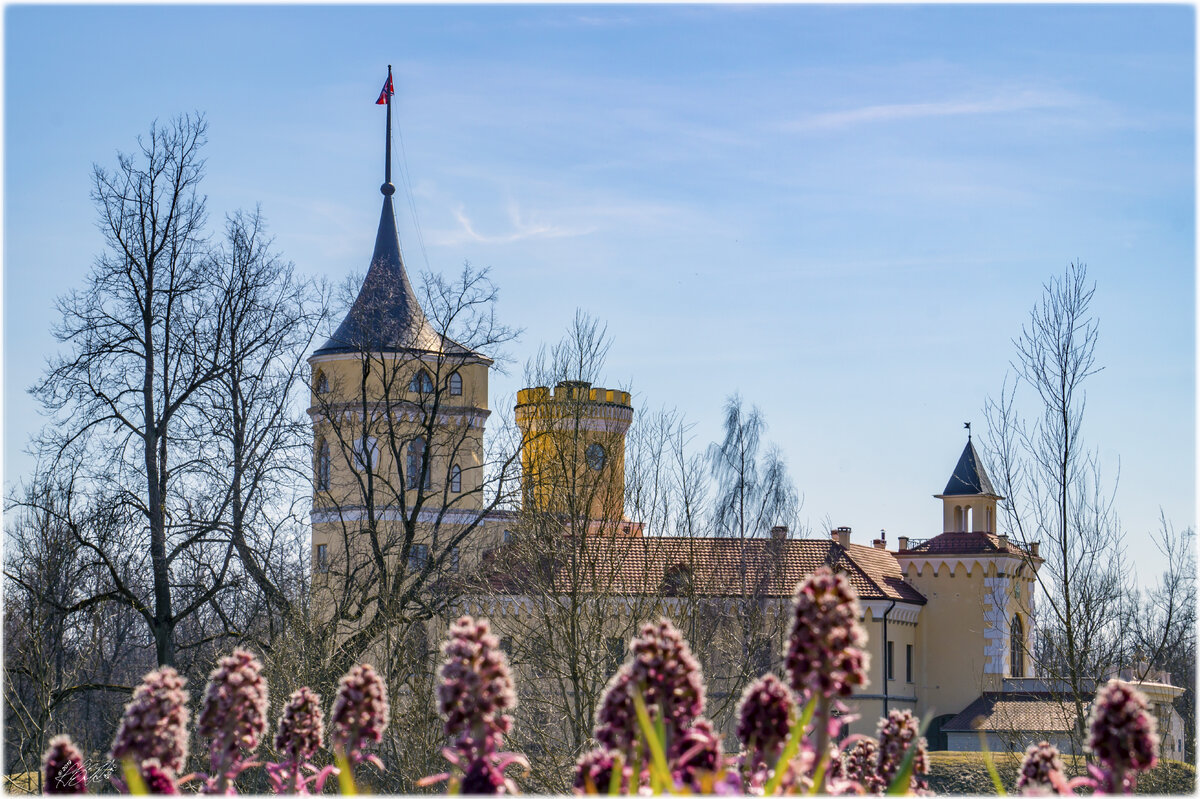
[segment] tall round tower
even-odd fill
[[[519,390],[514,416],[522,434],[523,497],[527,509],[595,520],[620,520],[624,514],[625,435],[631,423],[633,414],[629,392],[595,387],[584,381],[561,381],[552,389],[540,386]]]
[[[445,548],[450,526],[475,524],[484,504],[483,433],[488,414],[488,375],[492,360],[449,338],[446,310],[422,309],[403,263],[393,204],[395,188],[390,179],[391,99],[385,90],[388,118],[382,209],[370,265],[356,299],[332,336],[309,357],[313,380],[310,411],[314,433],[312,530],[314,571],[348,570],[355,557],[374,551],[418,564]]]

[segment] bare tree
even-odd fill
[[[800,505],[799,496],[787,473],[781,452],[773,445],[762,452],[762,437],[766,429],[765,419],[757,407],[745,408],[740,396],[734,394],[726,401],[724,440],[710,445],[707,453],[716,491],[712,520],[714,534],[743,539],[754,536],[765,536],[773,526],[793,524]]]
[[[1012,381],[1006,380],[999,399],[987,401],[991,471],[998,479],[997,490],[1008,498],[1001,508],[1010,534],[1027,553],[1037,541],[1044,562],[1036,565],[1038,593],[1029,648],[1038,672],[1074,709],[1076,738],[1080,754],[1088,704],[1098,682],[1130,662],[1129,604],[1137,592],[1125,558],[1124,533],[1114,508],[1115,484],[1104,479],[1099,458],[1084,442],[1087,380],[1101,369],[1094,356],[1100,328],[1090,309],[1095,289],[1082,263],[1072,263],[1063,274],[1045,283],[1042,296],[1017,340]],[[1176,619],[1158,619],[1167,627],[1156,630],[1160,642],[1171,635]]]
[[[111,736],[110,718],[127,698],[132,675],[153,663],[153,651],[141,644],[133,633],[141,622],[129,609],[103,605],[77,606],[95,593],[98,576],[85,551],[76,548],[73,526],[83,523],[103,526],[105,518],[89,517],[91,510],[106,515],[103,504],[90,509],[75,506],[68,473],[43,476],[30,483],[8,522],[6,534],[4,628],[5,757],[9,770],[37,772],[49,737],[66,727],[86,753],[106,746]]]
[[[327,316],[327,303],[313,283],[296,279],[293,266],[272,251],[260,210],[249,214],[238,212],[227,218],[224,244],[213,253],[220,338],[212,342],[223,369],[219,377],[205,386],[194,422],[196,436],[206,441],[204,460],[199,464],[207,505],[189,509],[196,525],[210,528],[215,542],[231,542],[237,556],[229,582],[256,588],[261,605],[241,596],[242,614],[235,614],[226,597],[209,604],[226,634],[256,637],[267,647],[296,609],[288,588],[297,580],[303,560],[301,545],[309,537],[302,522],[312,486],[306,455],[311,444],[311,428],[299,407],[307,392],[306,357],[315,335]]]
[[[225,370],[212,343],[219,335],[212,268],[204,235],[205,200],[197,191],[205,168],[200,152],[205,141],[206,123],[200,116],[182,116],[164,125],[154,124],[135,155],[119,154],[116,170],[95,167],[92,193],[108,250],[98,258],[84,290],[71,292],[58,301],[62,319],[53,332],[70,352],[51,361],[46,377],[33,391],[56,417],[39,444],[55,469],[68,456],[89,459],[88,479],[136,511],[145,526],[123,550],[113,550],[85,534],[78,541],[106,571],[108,586],[95,600],[121,603],[141,614],[154,640],[159,663],[175,662],[177,625],[220,592],[232,549],[209,561],[216,578],[203,585],[188,585],[175,578],[174,568],[205,533],[171,527],[180,504],[179,487],[197,461],[196,441],[186,439],[183,422],[198,394]],[[147,595],[121,575],[130,558],[147,551],[151,588]]]

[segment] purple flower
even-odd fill
[[[862,648],[867,638],[859,622],[860,612],[856,594],[846,579],[823,566],[798,585],[794,597],[794,616],[786,658],[791,688],[801,696],[848,697],[854,688],[866,685],[869,656]]]
[[[177,795],[179,792],[172,772],[166,770],[156,758],[150,758],[140,763],[139,772],[147,790],[152,795]]]
[[[921,790],[925,788],[923,778],[928,772],[927,744],[925,738],[921,737],[919,721],[910,710],[890,710],[887,717],[880,720],[878,727],[878,750],[876,774],[880,781],[884,790],[889,787],[899,771],[905,755],[911,746],[917,746],[910,785],[913,790]]]
[[[282,759],[280,763],[266,765],[275,792],[307,793],[307,778],[303,771],[322,744],[323,732],[323,715],[320,705],[320,697],[307,687],[302,687],[292,694],[280,717],[274,744]]]
[[[130,702],[126,707],[110,752],[112,758],[118,760],[131,760],[137,764],[155,758],[158,767],[176,776],[183,770],[187,757],[188,737],[187,724],[189,715],[186,705],[189,696],[183,689],[185,681],[173,668],[165,666],[148,673],[134,692]]]
[[[751,753],[754,759],[760,759],[772,766],[784,749],[791,728],[795,702],[793,692],[774,674],[766,674],[746,688],[736,710],[737,724],[736,734],[747,751]]]
[[[632,656],[611,679],[602,697],[597,714],[595,735],[602,746],[624,752],[628,758],[638,743],[640,731],[634,701],[635,694],[640,693],[652,720],[662,719],[666,732],[668,746],[700,717],[704,707],[704,688],[700,667],[687,644],[671,622],[664,618],[655,623],[646,624],[631,645]]]
[[[292,694],[279,719],[274,745],[287,761],[298,763],[307,762],[321,748],[323,736],[323,712],[320,708],[320,696],[306,686],[299,689]]]
[[[1110,681],[1098,692],[1092,711],[1088,746],[1106,770],[1106,784],[1100,789],[1112,792],[1131,790],[1134,773],[1152,768],[1157,762],[1158,739],[1155,719],[1148,709],[1145,696],[1128,684],[1115,679]]]
[[[354,766],[367,759],[382,769],[382,763],[373,755],[364,754],[363,748],[369,744],[380,742],[388,723],[390,710],[384,683],[370,664],[360,664],[351,668],[349,672],[341,678],[331,713],[331,743],[334,750],[343,754]]]
[[[667,757],[676,785],[687,786],[696,792],[705,792],[699,778],[705,774],[714,774],[722,767],[722,753],[721,740],[710,720],[703,718],[697,718],[692,725],[672,741]]]
[[[887,786],[877,775],[878,755],[878,743],[868,736],[860,736],[852,741],[847,741],[847,745],[838,760],[840,764],[837,777],[860,784],[865,792],[878,794],[883,792]]]
[[[507,734],[512,728],[512,719],[506,712],[516,707],[516,693],[504,654],[500,649],[498,639],[490,633],[488,621],[484,619],[476,620],[464,615],[452,624],[442,650],[445,660],[440,672],[441,680],[437,689],[439,710],[445,722],[445,734],[452,744],[469,738],[480,745],[485,738]]]
[[[440,671],[440,682],[437,689],[438,708],[445,722],[444,731],[451,744],[442,753],[463,774],[460,788],[463,793],[490,794],[517,792],[516,784],[505,776],[505,769],[514,764],[529,765],[521,754],[500,751],[504,736],[512,729],[512,718],[505,712],[516,707],[516,693],[506,659],[486,620],[463,616],[452,624],[442,650],[445,659]]]
[[[60,735],[51,739],[47,750],[43,758],[43,792],[47,794],[87,793],[87,775],[83,757],[68,735]]]
[[[1017,791],[1028,790],[1039,792],[1050,790],[1055,788],[1052,773],[1063,774],[1063,765],[1056,747],[1044,740],[1028,747],[1021,765],[1016,787]]]
[[[574,789],[577,794],[584,794],[590,791],[605,795],[609,793],[618,755],[610,750],[597,748],[583,754],[576,763]],[[627,763],[621,768],[618,792],[623,795],[630,793],[630,779],[633,771]]]
[[[267,728],[268,693],[260,662],[248,650],[236,649],[231,655],[221,659],[209,679],[197,725],[198,734],[212,739],[210,746],[212,774],[206,788],[208,792],[222,793],[233,790],[233,779],[246,767],[244,761],[248,753],[256,749]]]

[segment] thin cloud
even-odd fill
[[[511,229],[507,232],[495,234],[486,234],[477,230],[475,224],[467,215],[463,206],[455,207],[452,212],[460,226],[458,230],[436,232],[431,236],[432,242],[438,245],[451,246],[470,242],[492,244],[504,244],[533,239],[563,238],[584,235],[594,232],[595,228],[576,228],[537,221],[527,220],[514,202],[508,205],[508,213]]]
[[[792,131],[804,131],[841,129],[858,125],[915,119],[1012,113],[1078,105],[1077,99],[1066,95],[1031,91],[997,96],[985,100],[971,99],[926,102],[871,105],[853,109],[815,114],[785,123],[782,128]]]

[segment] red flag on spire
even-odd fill
[[[387,104],[390,96],[394,95],[394,92],[391,73],[390,72],[386,80],[380,95],[375,104]]]

